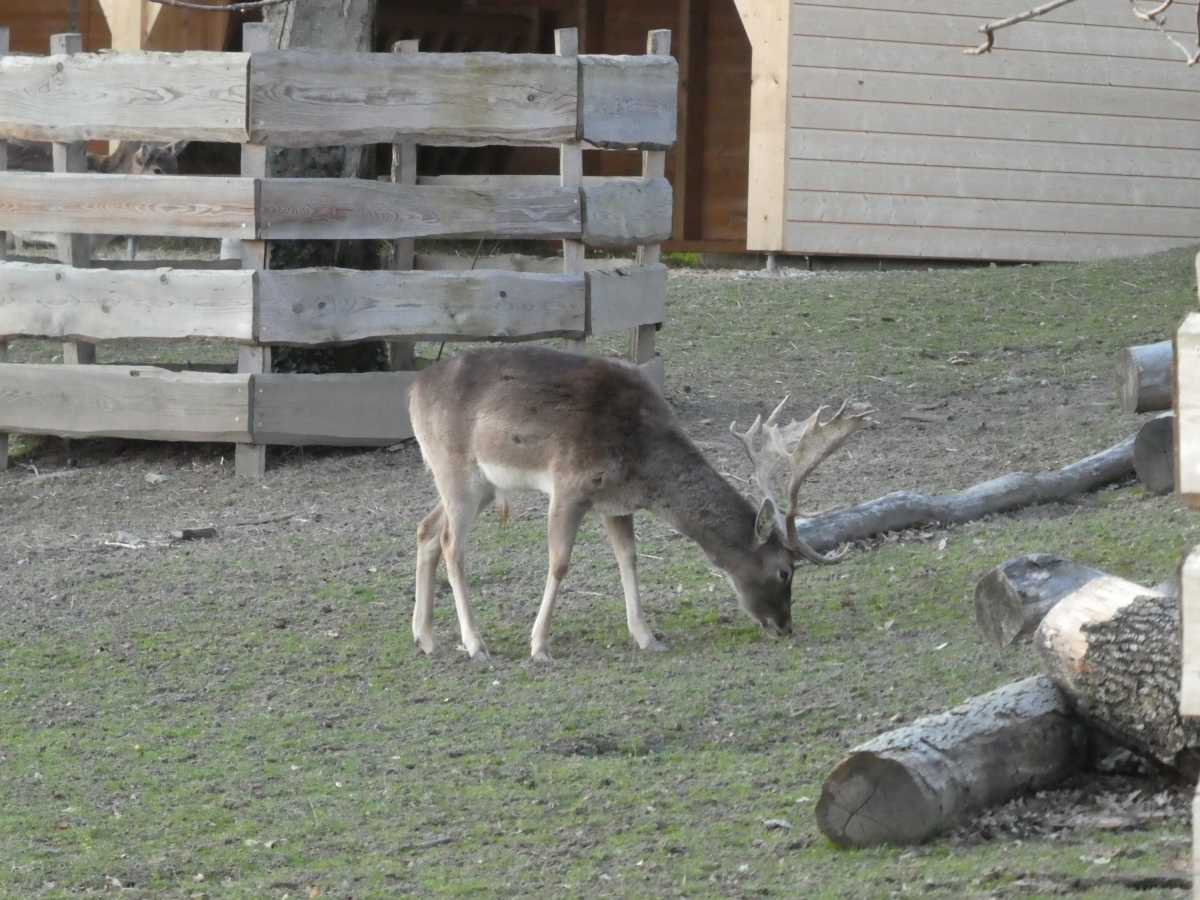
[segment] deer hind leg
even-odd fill
[[[477,660],[487,660],[488,654],[477,627],[468,595],[464,564],[465,550],[470,529],[480,510],[490,503],[494,495],[493,487],[480,477],[468,476],[466,480],[450,485],[444,485],[442,479],[437,479],[444,512],[443,527],[441,533],[441,549],[446,565],[447,575],[453,592],[463,645],[470,657]]]
[[[444,524],[444,509],[440,501],[422,521],[417,530],[417,557],[415,598],[412,627],[414,642],[425,654],[432,654],[434,646],[432,622],[436,570],[442,556],[441,543]]]
[[[630,633],[639,647],[644,650],[662,651],[667,647],[657,639],[645,621],[641,606],[637,574],[635,538],[632,515],[605,516],[604,521],[608,537],[617,561],[626,605],[627,622]]]
[[[531,635],[531,658],[540,661],[549,661],[548,642],[548,629],[560,587],[569,567],[570,558],[579,525],[587,509],[586,503],[564,501],[552,496],[548,518],[548,540],[549,554],[547,578],[543,596]]]

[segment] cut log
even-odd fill
[[[1139,481],[1149,493],[1166,495],[1175,489],[1174,414],[1168,413],[1146,422],[1139,430],[1135,438],[1133,459],[1135,472]]]
[[[1038,474],[1016,473],[1004,475],[954,494],[932,496],[905,491],[891,493],[872,501],[797,521],[797,535],[819,551],[827,551],[850,541],[863,539],[881,533],[934,524],[959,524],[1030,505],[1058,501],[1133,477],[1133,435],[1115,445],[1056,471]]]
[[[945,713],[926,717],[855,748],[838,764],[825,781],[816,810],[817,825],[837,845],[863,847],[884,843],[905,844],[921,842],[961,821],[965,816],[1023,793],[1048,788],[1074,772],[1086,755],[1087,731],[1072,714],[1068,703],[1054,683],[1046,677],[1032,677],[979,696]]]
[[[992,570],[978,582],[974,595],[977,627],[990,643],[1002,647],[1033,634],[1049,610],[1061,600],[1092,580],[1105,575],[1098,570],[1073,563],[1049,554],[1036,553],[1008,560]]]
[[[1118,362],[1119,396],[1121,411],[1127,413],[1137,413],[1170,409],[1172,404],[1171,377],[1173,354],[1172,342],[1167,340],[1155,343],[1128,347],[1121,351]]]
[[[1180,714],[1181,655],[1178,599],[1109,574],[1089,582],[1052,608],[1033,637],[1046,674],[1065,692],[1079,716],[1118,742],[1187,777],[1195,778],[1200,769],[1200,722],[1184,720]]]

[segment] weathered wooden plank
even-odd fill
[[[254,54],[250,67],[250,132],[253,141],[290,147],[344,143],[398,142],[408,137],[426,145],[550,145],[576,138],[578,83],[576,62],[547,55],[484,53],[350,54],[289,50]]]
[[[68,266],[9,262],[0,264],[0,336],[28,336],[86,340],[207,337],[247,340],[252,339],[253,307],[253,273],[248,271],[214,271],[161,269],[145,270],[80,269]]]
[[[250,376],[172,372],[147,366],[72,366],[29,364],[0,365],[0,432],[55,434],[70,437],[108,436],[177,441],[248,441]]]
[[[619,182],[595,185],[584,185],[583,241],[590,246],[603,247],[625,247],[633,245],[659,243],[671,236],[672,192],[670,184],[663,177],[653,177],[633,182]]]
[[[582,336],[585,326],[585,289],[583,276],[517,273],[478,269],[466,272],[368,271],[345,269],[296,269],[261,272],[259,279],[259,341],[275,344],[313,344],[347,342],[375,338],[401,337],[416,340],[517,340],[551,336]]]
[[[1180,702],[1180,711],[1183,716],[1200,717],[1200,547],[1191,550],[1181,563],[1180,572],[1180,600],[1182,656]]]
[[[261,182],[260,235],[265,238],[380,239],[477,236],[553,239],[579,235],[582,227],[579,191],[554,187],[474,190],[460,187],[409,185],[340,179],[280,179]]]
[[[1176,458],[1176,489],[1182,501],[1193,509],[1200,509],[1200,313],[1189,313],[1177,331],[1174,340],[1174,395]]]
[[[1194,209],[1141,206],[1133,216],[1128,206],[1085,203],[1031,202],[954,197],[845,193],[820,190],[793,190],[788,193],[787,210],[789,221],[878,224],[920,227],[1002,229],[1042,232],[1049,234],[1067,233],[1101,235],[1122,235],[1161,238],[1200,239],[1200,217]]]
[[[414,268],[427,271],[466,271],[474,268],[516,272],[558,273],[562,271],[562,258],[558,256],[536,256],[520,254],[499,254],[481,257],[477,260],[470,254],[422,254],[415,255]],[[605,257],[584,259],[584,271],[633,265],[633,259]]]
[[[784,249],[785,214],[784,209],[787,170],[788,138],[780,139],[779,130],[788,133],[790,35],[794,14],[791,0],[737,0],[739,14],[752,40],[751,101],[749,147],[749,179],[747,201],[747,247],[755,250],[776,251]]]
[[[187,139],[238,142],[247,140],[246,113],[247,54],[233,53],[188,52],[182,53],[90,54],[56,55],[45,57],[15,56],[0,59],[0,135],[24,139],[66,142],[96,138],[159,141]]]
[[[435,185],[463,187],[477,189],[506,189],[555,186],[560,184],[560,175],[549,174],[545,175],[538,174],[524,175],[466,174],[468,175],[425,175],[418,178],[417,183],[423,185]],[[585,176],[581,180],[582,185],[595,185],[616,182],[640,181],[641,176]]]
[[[615,149],[634,148],[649,150],[665,150],[674,144],[676,136],[678,65],[673,56],[647,55],[641,56],[614,56],[582,55],[578,57],[580,69],[580,137],[594,147]]]
[[[660,264],[645,266],[627,266],[604,269],[595,269],[587,273],[592,334],[603,334],[662,322],[665,318],[666,268]]]
[[[335,445],[358,446],[385,445],[409,438],[412,434],[408,413],[408,390],[417,372],[390,372],[342,375],[292,375],[278,374],[254,376],[254,440],[258,443],[300,445]]]
[[[255,179],[247,178],[204,177],[37,173],[8,171],[0,174],[0,227],[11,230],[75,232],[79,233],[243,238],[253,236],[255,219]]]
[[[1159,238],[1116,235],[1058,234],[977,228],[929,228],[880,224],[842,224],[826,222],[788,222],[785,233],[786,252],[796,254],[975,259],[1021,261],[1070,261],[1143,255],[1196,243],[1194,238]]]

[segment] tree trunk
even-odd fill
[[[800,520],[796,522],[798,536],[820,551],[833,549],[848,541],[863,539],[876,534],[931,524],[959,524],[1034,504],[1058,501],[1133,476],[1133,435],[1118,444],[1054,472],[1037,474],[1015,473],[1004,475],[955,494],[931,496],[909,492],[895,492],[869,502]]]
[[[1166,494],[1174,490],[1175,478],[1174,415],[1168,412],[1145,423],[1138,432],[1134,444],[1134,469],[1139,481],[1149,493]]]
[[[827,777],[816,810],[817,824],[825,835],[840,846],[869,846],[882,843],[917,843],[953,826],[969,814],[1022,793],[1044,789],[1073,773],[1086,755],[1087,735],[1057,687],[1046,677],[1035,677],[1002,687],[941,714],[926,717],[855,748]]]
[[[1118,742],[1153,759],[1187,777],[1194,778],[1200,769],[1200,722],[1183,720],[1179,713],[1181,664],[1178,599],[1108,574],[1089,582],[1058,603],[1047,615],[1033,638],[1045,671],[1067,695],[1078,714]]]
[[[991,571],[978,582],[974,595],[977,626],[989,643],[1002,647],[1032,635],[1050,609],[1062,599],[1092,580],[1105,575],[1098,570],[1073,563],[1049,554],[1035,553],[1006,561]]]
[[[349,52],[371,52],[377,0],[292,0],[292,2],[264,8],[264,21],[271,25],[274,46],[281,48],[307,48]],[[365,146],[330,146],[298,149],[288,148],[272,149],[269,154],[269,171],[272,177],[360,177],[370,174]],[[386,343],[380,341],[366,341],[351,345],[311,348],[277,347],[273,362],[275,371],[310,372],[373,371],[387,369]],[[363,241],[275,241],[270,244],[270,269],[338,266],[378,269],[382,263],[378,243]]]
[[[1168,340],[1151,344],[1128,347],[1120,352],[1118,367],[1120,409],[1126,413],[1137,413],[1170,409],[1172,404],[1172,367],[1173,353],[1172,342]]]

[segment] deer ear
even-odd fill
[[[755,533],[755,545],[760,546],[769,540],[776,526],[776,507],[769,497],[762,501],[757,514],[754,527]]]

